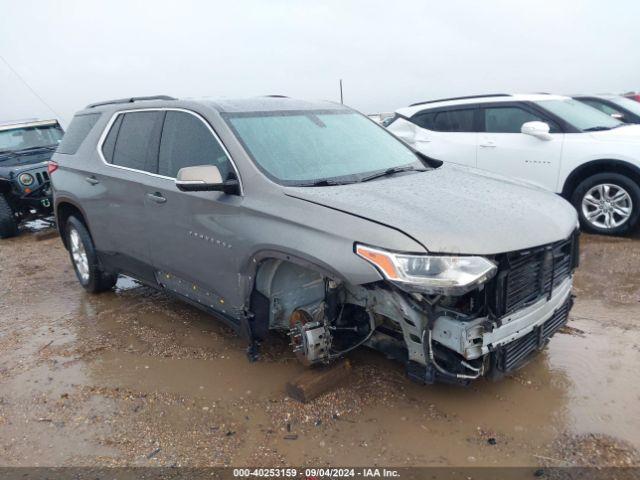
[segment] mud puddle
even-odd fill
[[[554,337],[548,347],[515,375],[496,383],[481,381],[465,389],[443,385],[423,387],[406,380],[402,366],[366,349],[352,354],[353,373],[349,383],[305,406],[285,397],[284,382],[302,371],[282,338],[275,338],[257,364],[246,361],[245,344],[228,329],[197,310],[140,285],[132,279],[121,278],[115,291],[95,296],[85,294],[76,282],[65,251],[57,239],[35,242],[27,232],[19,238],[0,243],[0,447],[0,465],[329,465],[528,465],[581,463],[624,464],[640,449],[640,389],[636,369],[640,361],[640,240],[582,236],[582,264],[576,279],[577,299],[568,328]],[[596,452],[606,451],[607,444],[617,455],[599,457]],[[586,454],[579,458],[571,453],[578,449]]]

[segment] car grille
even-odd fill
[[[500,370],[504,372],[509,372],[520,366],[529,356],[533,352],[542,348],[550,337],[561,327],[566,324],[572,304],[571,295],[564,304],[558,308],[548,320],[543,324],[524,336],[506,345],[497,351],[498,359],[497,365]]]
[[[49,182],[49,176],[47,172],[48,171],[40,171],[35,173],[35,177],[38,185],[42,185]]]
[[[494,293],[491,307],[495,316],[499,318],[519,310],[533,303],[546,296],[550,298],[554,289],[568,277],[578,264],[578,233],[576,232],[567,240],[529,250],[511,252],[498,257],[498,272],[496,276]]]

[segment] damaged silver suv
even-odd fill
[[[179,100],[164,96],[125,99],[90,105],[75,116],[51,166],[57,224],[81,285],[91,293],[112,289],[119,274],[131,275],[145,284],[174,295],[222,319],[249,340],[248,354],[254,360],[269,331],[288,333],[294,353],[306,364],[327,363],[364,344],[406,363],[411,378],[424,382],[445,381],[463,383],[484,376],[499,376],[522,365],[566,322],[572,302],[572,276],[579,260],[576,211],[561,197],[470,169],[447,164],[425,157],[361,114],[338,104],[269,97],[233,101]]]

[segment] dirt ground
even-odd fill
[[[522,370],[500,382],[479,381],[468,388],[441,385],[419,386],[406,379],[402,366],[364,348],[350,356],[354,369],[348,384],[304,406],[285,396],[284,383],[302,370],[284,341],[274,342],[256,364],[246,361],[244,343],[214,319],[189,306],[122,278],[116,291],[94,296],[85,293],[76,281],[68,256],[57,238],[37,242],[29,230],[17,238],[0,242],[0,466],[422,466],[640,465],[640,375],[640,237],[620,239],[584,235],[575,291],[577,298],[568,326],[552,339],[550,345]]]

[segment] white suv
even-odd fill
[[[625,124],[591,107],[568,97],[544,94],[523,94],[517,95],[498,94],[484,96],[462,97],[419,103],[397,110],[395,116],[385,123],[389,130],[425,155],[433,158],[496,172],[507,176],[516,177],[562,195],[570,201],[578,211],[582,227],[589,231],[607,234],[624,234],[636,226],[640,213],[640,125]]]

